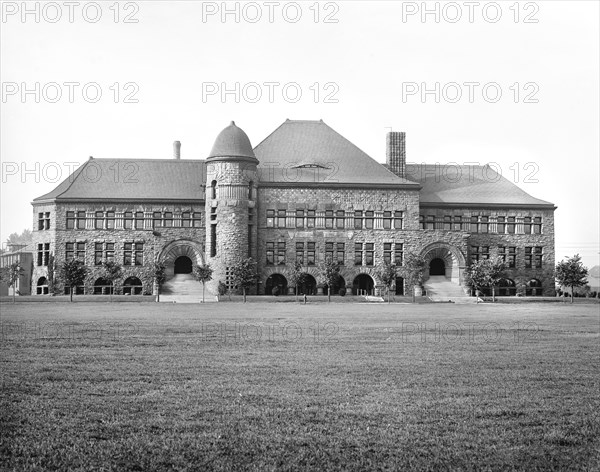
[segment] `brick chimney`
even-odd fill
[[[179,141],[174,141],[173,145],[174,159],[179,160],[181,157],[181,152],[180,154],[181,146],[181,142]]]
[[[386,164],[388,169],[400,177],[405,178],[406,176],[406,132],[392,132],[387,132],[386,141]]]

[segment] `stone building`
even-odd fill
[[[100,262],[113,259],[123,265],[125,274],[118,292],[152,294],[150,267],[155,260],[165,264],[172,291],[177,292],[177,279],[191,272],[193,264],[209,263],[214,269],[213,279],[206,288],[215,294],[219,282],[231,285],[230,268],[239,258],[251,257],[257,261],[260,278],[254,292],[268,295],[276,285],[286,294],[294,289],[288,283],[292,263],[299,260],[308,275],[301,292],[322,293],[316,266],[328,255],[340,262],[342,278],[333,293],[343,286],[355,294],[372,293],[381,285],[375,270],[386,260],[400,265],[406,251],[421,253],[427,261],[428,288],[435,292],[436,283],[451,284],[462,292],[464,268],[472,261],[500,255],[510,267],[500,289],[500,295],[554,295],[554,204],[532,197],[488,166],[448,164],[444,165],[406,164],[405,133],[391,131],[386,138],[386,165],[378,163],[322,121],[286,121],[253,149],[248,136],[232,122],[219,134],[206,160],[181,160],[179,142],[174,143],[174,159],[90,159],[55,189],[32,202],[35,252],[32,284],[35,288],[47,275],[48,253],[58,262],[79,257],[90,269],[90,276],[76,293],[102,293],[107,282],[101,278]],[[396,294],[404,293],[403,279],[397,279]]]

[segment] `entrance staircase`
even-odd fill
[[[455,303],[461,303],[465,304],[476,303],[477,299],[466,295],[462,287],[443,276],[432,276],[423,284],[426,290],[426,294],[432,301],[443,302],[451,301]]]
[[[191,274],[177,274],[165,283],[164,283],[161,289],[160,302],[169,303],[202,303],[202,284],[194,279]],[[205,302],[215,302],[216,300],[214,296],[210,294],[207,289],[205,293]]]

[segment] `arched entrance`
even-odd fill
[[[316,295],[317,290],[316,288],[317,284],[314,277],[308,273],[303,273],[303,280],[302,284],[300,284],[298,292],[300,294],[312,295]]]
[[[541,296],[542,294],[542,283],[537,279],[532,279],[527,282],[525,295],[528,296]]]
[[[46,277],[40,277],[37,282],[37,289],[36,293],[39,295],[47,294],[49,293],[49,289],[48,284]]]
[[[286,278],[282,275],[277,273],[269,276],[266,281],[265,286],[265,295],[272,295],[275,287],[279,287],[279,291],[278,295],[287,295],[287,287],[288,283]]]
[[[433,259],[432,259],[429,265],[429,270],[430,276],[445,276],[446,274],[446,267],[443,259],[437,257]]]
[[[337,295],[339,294],[339,290],[343,287],[345,288],[346,283],[344,278],[340,275],[337,280],[332,286],[331,295]],[[327,283],[324,287],[323,293],[326,294],[324,295],[328,294],[328,287]]]
[[[442,241],[438,241],[429,245],[422,250],[421,254],[426,263],[425,279],[430,276],[443,275],[455,284],[462,284],[462,273],[466,266],[466,261],[465,257],[459,248]]]
[[[94,295],[107,295],[113,293],[113,287],[110,282],[107,279],[103,278],[99,278],[95,281],[94,286]]]
[[[372,278],[368,274],[360,274],[354,279],[352,291],[353,295],[372,295],[373,293],[374,282]]]
[[[192,261],[189,257],[185,256],[179,256],[174,262],[174,274],[188,274],[192,273]]]

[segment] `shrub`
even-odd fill
[[[341,287],[338,292],[341,297],[342,295],[342,297],[346,295],[346,289],[345,287]]]
[[[272,295],[274,296],[278,296],[280,293],[280,288],[278,286],[274,286],[276,287],[273,287],[272,291]]]
[[[219,281],[218,286],[218,294],[221,295],[221,296],[226,294],[228,289],[226,284],[221,281]]]

